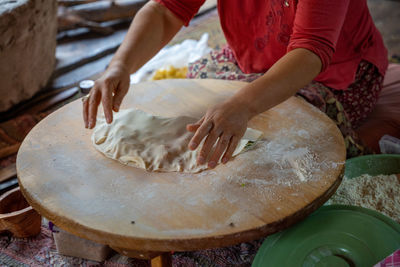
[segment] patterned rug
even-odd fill
[[[104,262],[98,262],[72,257],[65,256],[58,254],[56,249],[51,230],[43,223],[40,235],[33,238],[15,238],[4,235],[0,237],[0,266],[41,266],[45,267],[49,266],[81,266],[85,267],[94,266],[119,267],[146,267],[151,265],[147,261],[130,258],[120,255],[116,253]],[[172,255],[173,266],[191,267],[202,266],[213,266],[217,267],[232,266],[250,266],[258,249],[262,245],[262,240],[258,240],[250,243],[244,243],[231,247],[190,252],[177,252]]]
[[[16,238],[5,236],[0,237],[0,266],[71,266],[102,266],[117,267],[133,266],[137,267],[148,266],[147,262],[128,258],[117,254],[113,256],[108,260],[102,263],[95,262],[72,257],[62,256],[57,253],[55,243],[52,236],[52,232],[47,227],[42,226],[41,234],[33,238]]]

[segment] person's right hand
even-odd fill
[[[119,108],[124,97],[128,91],[130,83],[130,75],[128,71],[125,67],[118,65],[110,65],[105,72],[95,83],[93,87],[90,91],[89,97],[83,101],[83,116],[85,127],[91,129],[95,126],[98,108],[101,101],[103,107],[104,113],[107,123],[111,123],[113,119],[113,115],[112,111],[118,112]]]

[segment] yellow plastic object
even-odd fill
[[[152,78],[152,80],[171,79],[182,78],[186,78],[186,76],[188,69],[187,67],[177,68],[174,67],[174,66],[170,66],[167,68],[158,69],[155,73]]]

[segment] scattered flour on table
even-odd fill
[[[360,206],[366,208],[372,209],[382,213],[390,217],[400,223],[400,184],[396,175],[385,175],[371,176],[366,174],[352,179],[344,178],[337,191],[327,203],[328,204],[340,204]]]
[[[270,141],[265,140],[257,144],[254,149],[241,155],[240,160],[248,164],[237,164],[237,170],[226,178],[232,182],[237,182],[241,184],[268,185],[284,185],[289,186],[322,178],[317,174],[332,168],[336,168],[339,163],[335,162],[326,162],[319,159],[317,155],[306,146],[300,146],[289,139],[284,138]],[[248,170],[251,165],[251,177],[247,177]]]

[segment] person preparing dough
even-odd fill
[[[248,121],[254,116],[271,108],[296,94],[317,107],[334,120],[344,136],[348,157],[364,154],[366,149],[358,142],[353,129],[359,125],[372,110],[377,101],[387,66],[387,53],[380,34],[376,28],[369,13],[366,0],[341,0],[337,1],[325,0],[267,0],[253,1],[231,0],[218,0],[218,10],[221,23],[228,45],[189,65],[188,78],[215,78],[248,81],[249,83],[230,98],[209,109],[200,120],[187,126],[187,130],[195,133],[189,144],[190,149],[195,150],[202,140],[206,138],[197,159],[198,164],[204,164],[207,158],[209,168],[215,167],[221,157],[223,163],[229,161],[236,146],[246,130]],[[83,116],[86,129],[95,127],[98,105],[102,103],[106,120],[110,124],[113,119],[113,111],[118,112],[121,103],[129,88],[129,75],[134,73],[170,41],[183,25],[187,26],[205,0],[158,0],[148,2],[136,15],[125,38],[105,72],[96,82],[90,93],[90,97],[83,102]],[[209,155],[213,145],[217,144],[213,154]]]

